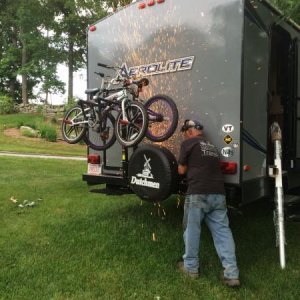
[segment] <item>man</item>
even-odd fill
[[[234,240],[229,225],[226,205],[224,184],[222,175],[219,164],[219,156],[215,146],[206,139],[203,133],[203,126],[199,121],[193,120],[186,120],[181,130],[183,132],[185,140],[182,142],[179,157],[178,173],[182,175],[186,173],[188,186],[185,201],[183,223],[185,231],[183,237],[185,245],[185,252],[183,256],[183,262],[178,263],[179,270],[193,278],[199,277],[198,269],[199,267],[199,258],[198,256],[202,221],[204,220],[211,232],[216,250],[224,269],[222,276],[223,283],[231,287],[236,287],[240,285],[239,276],[239,272],[236,261]]]

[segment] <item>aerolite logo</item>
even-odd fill
[[[129,67],[127,66],[126,62],[122,64],[120,74],[124,75],[128,74],[129,76],[144,75],[156,75],[175,72],[188,70],[192,69],[195,57],[193,56],[187,56],[189,57],[185,57],[172,59],[165,61],[156,62],[137,66]]]

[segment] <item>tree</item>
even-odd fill
[[[271,0],[271,2],[281,10],[287,18],[289,18],[293,19],[296,23],[300,24],[300,1],[298,0]]]
[[[51,26],[51,28],[54,32],[56,45],[60,49],[63,60],[67,63],[68,69],[68,99],[73,99],[73,73],[86,63],[86,32],[87,26],[99,18],[104,16],[106,13],[103,8],[103,2],[95,0],[44,0],[43,3],[46,8],[54,15],[54,21]]]
[[[56,49],[50,47],[49,39],[45,36],[44,31],[45,27],[49,25],[51,18],[47,13],[46,15],[40,2],[35,0],[16,0],[14,1],[2,0],[0,13],[1,21],[1,37],[0,88],[1,93],[7,93],[14,97],[17,101],[28,102],[28,98],[32,96],[32,90],[35,85],[42,81],[48,81],[60,88],[62,83],[56,80],[56,73],[53,68],[60,61]],[[21,85],[22,93],[18,93],[20,85],[17,79],[19,74],[23,80]],[[50,67],[52,64],[52,73],[45,72],[45,68]],[[51,49],[51,60],[47,59],[47,54]]]
[[[106,1],[107,6],[113,9],[113,11],[116,11],[118,7],[122,7],[127,5],[131,3],[133,1],[131,0],[110,0]]]
[[[4,0],[0,2],[0,31],[1,35],[0,46],[0,92],[3,94],[8,94],[14,98],[20,99],[20,94],[17,93],[18,89],[17,78],[17,71],[20,67],[21,63],[20,56],[20,51],[17,28],[14,22],[15,17],[15,7],[13,7],[12,3],[8,6],[8,1]]]

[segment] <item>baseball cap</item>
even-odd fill
[[[184,124],[181,129],[181,132],[185,132],[186,131],[190,128],[194,128],[198,130],[202,130],[203,128],[203,126],[199,121],[195,120],[190,120],[188,119],[184,121]]]

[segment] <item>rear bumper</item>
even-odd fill
[[[119,186],[128,186],[128,180],[122,176],[110,175],[105,174],[99,175],[95,175],[83,174],[82,177],[83,181],[85,181],[89,184],[105,184]]]

